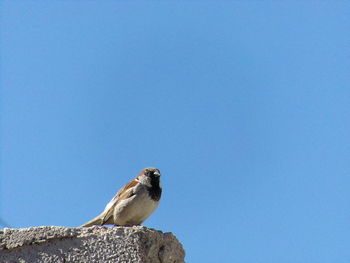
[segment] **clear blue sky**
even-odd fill
[[[159,208],[143,225],[172,232],[182,241],[187,253],[186,262],[293,263],[343,263],[350,261],[350,40],[350,2],[342,1],[1,1],[1,142],[1,193],[0,215],[15,228],[47,225],[78,226],[97,215],[118,189],[135,176],[145,166],[157,166],[163,174],[163,196]]]

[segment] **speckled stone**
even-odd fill
[[[87,228],[72,228],[51,226],[12,229],[6,228],[0,232],[0,263],[62,263],[77,262],[81,263],[85,262],[124,263],[180,263],[184,262],[185,253],[182,246],[172,233],[163,233],[159,231],[142,226],[126,227],[99,227],[95,226]]]

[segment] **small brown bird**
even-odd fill
[[[162,191],[160,180],[160,171],[156,168],[150,167],[142,170],[137,177],[124,186],[113,198],[106,206],[103,212],[95,218],[81,226],[84,227],[88,227],[94,225],[98,225],[113,224],[117,226],[127,226],[138,225],[148,218],[151,214],[158,206]]]

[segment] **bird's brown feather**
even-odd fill
[[[133,180],[127,184],[121,189],[118,192],[114,198],[113,197],[114,202],[108,209],[107,211],[104,211],[105,214],[102,219],[102,224],[107,224],[112,218],[113,220],[113,214],[115,206],[121,201],[129,198],[134,195],[134,193],[133,189],[138,183],[137,181]]]

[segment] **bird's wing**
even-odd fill
[[[138,183],[134,180],[127,184],[121,189],[118,192],[106,206],[103,213],[104,215],[102,220],[103,222],[103,224],[107,222],[113,217],[113,213],[116,205],[121,201],[127,199],[131,197],[135,194],[135,188]]]

